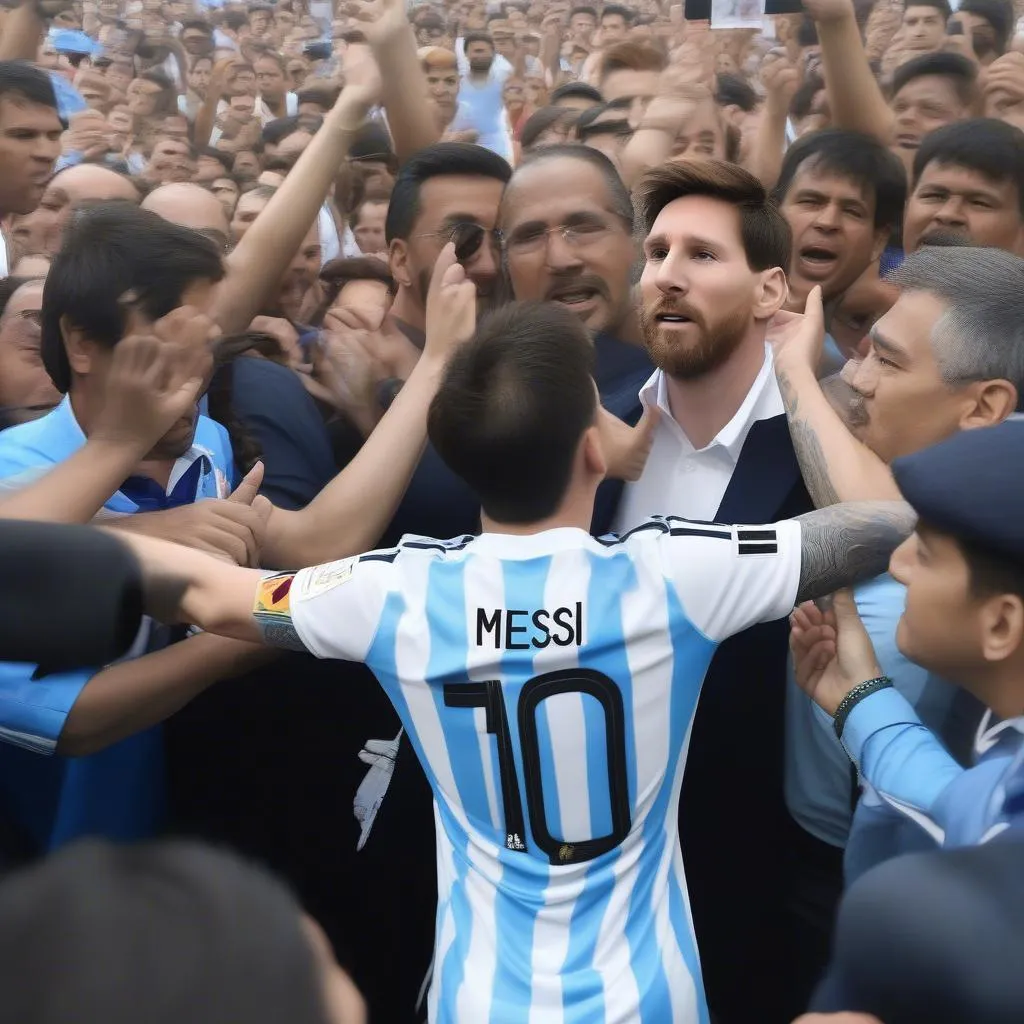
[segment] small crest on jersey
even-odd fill
[[[292,585],[295,578],[295,573],[279,573],[263,577],[259,583],[254,604],[253,613],[258,616],[281,617],[290,617],[290,597]]]
[[[354,567],[358,559],[351,557],[312,568],[301,579],[295,595],[297,600],[304,600],[313,598],[329,591],[337,586],[346,582],[352,578]]]
[[[567,863],[572,861],[575,851],[574,845],[564,844],[559,849],[558,855],[560,863]]]
[[[518,852],[522,852],[526,851],[526,845],[518,834],[508,833],[506,840],[506,848]]]

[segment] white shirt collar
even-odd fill
[[[992,710],[987,708],[978,727],[975,743],[975,754],[979,757],[991,750],[1002,733],[1011,729],[1024,735],[1024,716],[999,721],[993,726],[992,722],[994,717]]]
[[[728,457],[732,464],[736,464],[749,431],[756,421],[785,413],[774,372],[772,348],[766,344],[764,361],[759,372],[740,407],[732,418],[703,450],[718,448]],[[672,416],[668,400],[666,375],[659,369],[649,378],[640,391],[640,401],[645,408],[655,405],[661,414],[660,424],[665,424],[677,439],[690,451],[695,450],[682,429]]]

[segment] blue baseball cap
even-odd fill
[[[900,491],[921,519],[938,530],[1003,555],[1013,562],[1024,564],[1024,449],[1024,417],[1015,416],[997,426],[965,430],[938,444],[893,462],[892,471]]]

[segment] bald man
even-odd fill
[[[128,177],[107,168],[91,164],[80,164],[58,171],[49,181],[38,207],[31,213],[15,219],[12,237],[23,254],[55,254],[60,248],[64,228],[73,212],[84,203],[112,200],[123,200],[137,204],[140,198],[139,192]]]
[[[213,193],[198,185],[190,183],[170,183],[158,187],[151,192],[142,203],[142,207],[175,224],[195,230],[211,239],[223,252],[228,249],[230,238],[230,225],[223,205]]]

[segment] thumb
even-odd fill
[[[833,595],[832,606],[838,629],[860,623],[859,615],[853,593],[850,589],[843,589],[838,591]]]
[[[812,319],[817,323],[824,325],[824,319],[822,295],[822,291],[820,286],[815,286],[810,292],[807,297],[805,305],[805,315],[808,319]]]
[[[642,446],[648,445],[652,442],[655,429],[659,420],[660,412],[657,406],[653,405],[648,405],[644,410],[640,420],[635,427],[638,444]]]
[[[268,523],[271,515],[274,510],[274,506],[268,498],[262,495],[257,495],[252,503],[252,508],[258,514],[264,526]]]
[[[233,493],[229,496],[228,500],[241,504],[252,505],[258,495],[258,491],[263,479],[264,471],[263,463],[258,461],[247,474]]]
[[[450,268],[457,264],[454,242],[448,242],[442,250],[435,264],[428,291],[428,306],[432,296],[436,296],[440,291],[446,274]]]

